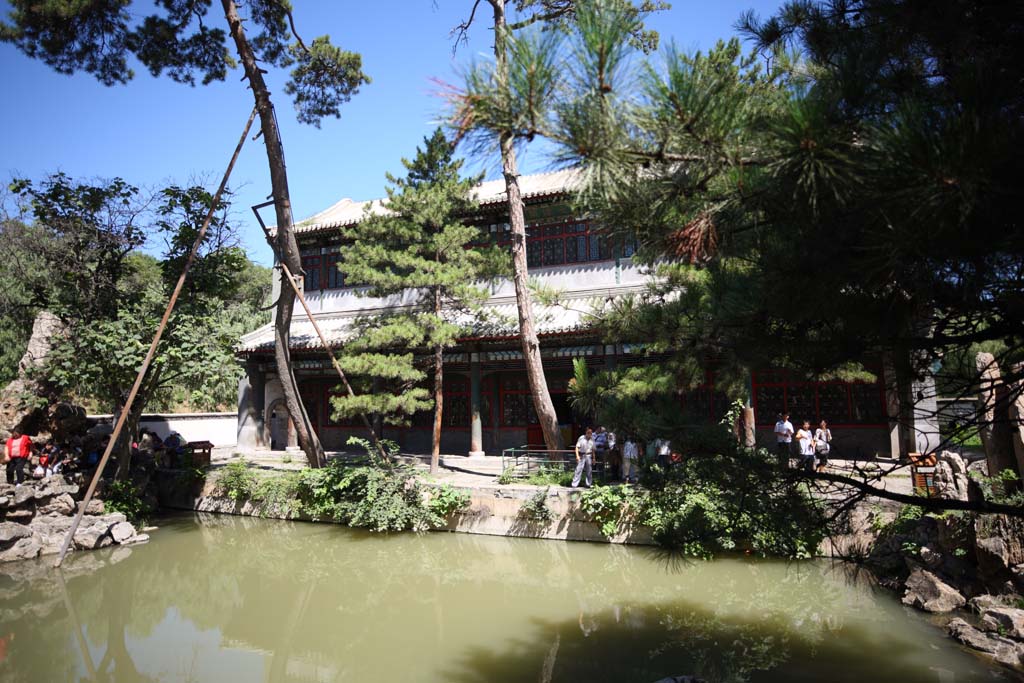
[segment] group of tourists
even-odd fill
[[[641,449],[641,444],[632,434],[626,437],[620,448],[615,434],[601,426],[596,429],[588,427],[575,444],[576,465],[571,486],[577,488],[582,481],[585,488],[592,487],[592,471],[595,462],[604,463],[606,478],[613,479],[620,476],[623,482],[636,483],[638,479],[639,465],[643,453],[648,460],[655,461],[664,466],[677,461],[680,456],[672,450],[670,442],[666,439],[658,438],[648,444],[646,449]]]
[[[5,466],[7,483],[19,486],[29,477],[36,479],[48,478],[62,471],[68,464],[65,449],[60,448],[53,440],[49,440],[37,453],[35,445],[29,436],[15,428],[5,443],[3,459]]]
[[[812,431],[810,420],[804,420],[800,429],[795,431],[788,412],[780,413],[774,431],[777,443],[777,452],[782,468],[788,468],[793,454],[793,443],[797,444],[798,467],[808,472],[825,471],[832,448],[832,435],[826,420],[821,420],[818,427]]]

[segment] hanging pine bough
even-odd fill
[[[140,387],[144,380],[155,355],[164,331],[182,290],[196,255],[205,239],[208,228],[223,194],[238,157],[258,111],[254,108],[247,120],[240,138],[218,188],[211,200],[208,212],[185,261],[184,266],[172,293],[163,316],[157,328],[149,349],[111,435],[88,488],[65,538],[54,566],[59,567],[62,563],[87,507],[91,500],[130,413]]]

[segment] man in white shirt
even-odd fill
[[[794,433],[794,429],[792,424],[789,420],[789,412],[784,412],[780,414],[774,430],[777,440],[777,453],[780,463],[783,468],[788,468],[791,454],[791,446]]]
[[[595,447],[595,440],[592,428],[587,428],[585,433],[577,441],[575,447],[575,452],[577,463],[571,485],[574,489],[579,485],[581,478],[585,472],[585,487],[589,489],[592,485],[592,464]]]
[[[639,455],[639,450],[638,445],[632,436],[628,436],[623,446],[622,471],[622,479],[628,483],[636,483],[637,477],[637,462]]]

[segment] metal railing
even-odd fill
[[[576,465],[575,450],[549,450],[543,445],[524,445],[518,447],[503,449],[502,454],[502,472],[517,478],[527,478],[531,475],[541,473],[545,471],[557,471],[572,472]],[[604,480],[606,462],[595,455],[592,465],[592,471],[594,478]]]

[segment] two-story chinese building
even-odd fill
[[[572,215],[568,200],[577,176],[572,170],[520,177],[526,216],[528,264],[531,278],[561,293],[558,306],[533,304],[548,384],[566,441],[585,426],[569,405],[567,393],[573,358],[585,358],[593,369],[646,362],[643,347],[605,343],[592,315],[615,298],[644,290],[652,276],[632,259],[634,245],[609,242],[589,220]],[[503,448],[543,442],[528,390],[520,345],[513,284],[507,280],[492,284],[484,321],[473,322],[457,346],[445,354],[445,369],[442,453],[499,455]],[[893,435],[884,383],[794,381],[784,372],[767,369],[753,373],[752,394],[760,439],[770,443],[776,414],[786,409],[795,420],[829,420],[837,439],[837,454],[861,457],[890,453]],[[329,343],[339,349],[354,332],[355,318],[410,304],[400,296],[385,300],[361,296],[357,288],[347,286],[337,266],[342,250],[341,229],[356,224],[367,210],[382,210],[381,201],[361,202],[345,199],[294,226],[303,256],[305,297]],[[269,324],[244,336],[237,350],[247,369],[240,387],[238,447],[283,449],[295,441],[273,362],[273,327]],[[292,352],[303,401],[321,441],[328,450],[343,449],[350,435],[366,436],[358,420],[335,420],[329,400],[337,390],[338,379],[309,321],[297,305],[291,329]],[[511,242],[503,180],[484,181],[477,189],[478,211],[465,218],[499,245]],[[696,420],[715,420],[725,411],[727,398],[715,390],[712,374],[704,386],[680,393],[680,409]],[[384,435],[409,452],[429,452],[433,413],[419,413],[408,427],[384,426]],[[919,449],[936,439],[927,429],[918,429],[925,441]]]

